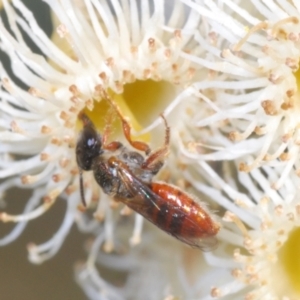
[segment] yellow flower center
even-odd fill
[[[299,258],[300,248],[300,227],[291,232],[288,239],[280,250],[278,254],[278,263],[282,272],[280,272],[280,276],[276,276],[278,280],[275,282],[275,286],[281,290],[282,296],[294,297],[299,298],[300,296],[300,262]]]
[[[151,80],[142,81],[138,80],[134,83],[125,85],[124,90],[123,96],[125,102],[136,119],[143,127],[148,125],[162,113],[165,108],[175,97],[175,90],[174,86],[170,83],[166,81],[160,81],[158,82]]]
[[[164,110],[167,105],[174,99],[176,91],[174,86],[170,83],[166,81],[160,81],[158,82],[151,80],[142,81],[138,80],[133,83],[127,84],[124,86],[124,90],[122,94],[118,94],[111,92],[109,94],[112,99],[117,105],[125,118],[128,119],[131,126],[137,132],[145,127],[155,120]],[[85,107],[85,112],[91,119],[99,131],[102,132],[107,124],[107,122],[112,122],[111,128],[110,139],[117,139],[118,136],[122,135],[120,124],[117,114],[111,107],[107,100],[102,99],[99,101],[94,101],[94,107],[92,111],[90,111]],[[150,134],[145,134],[137,138],[146,142],[150,141]]]

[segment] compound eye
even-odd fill
[[[95,138],[95,136],[87,137],[85,146],[86,150],[87,151],[91,151],[91,153],[94,152],[98,153],[100,149],[101,144],[100,143],[100,136],[97,135]]]
[[[76,148],[76,155],[77,163],[80,168],[84,170],[91,170],[92,165],[94,158],[96,158],[101,152],[101,137],[92,126],[86,126],[83,130],[80,137],[79,137]]]
[[[89,138],[87,141],[87,145],[89,148],[93,148],[93,147],[97,146],[97,141],[92,137],[93,138]]]

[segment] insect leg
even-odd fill
[[[114,151],[122,147],[123,146],[122,143],[121,143],[117,141],[113,141],[109,143],[107,143],[108,138],[111,132],[111,125],[113,121],[113,116],[112,112],[109,112],[108,115],[105,125],[105,126],[102,138],[103,148],[107,150]]]
[[[147,156],[149,154],[151,150],[147,143],[140,141],[136,141],[132,140],[131,135],[131,127],[129,123],[122,114],[119,108],[112,100],[106,92],[104,93],[106,99],[116,111],[122,123],[122,127],[125,137],[132,147],[133,147],[138,150],[145,152]]]
[[[167,155],[169,150],[170,140],[170,127],[169,127],[166,119],[162,113],[161,116],[164,122],[165,126],[165,140],[164,145],[160,148],[151,153],[142,165],[143,170],[144,169],[150,169],[155,174],[159,171],[163,164],[164,159]]]

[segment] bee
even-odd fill
[[[83,171],[93,171],[95,180],[105,193],[115,200],[123,203],[165,232],[186,244],[207,251],[214,249],[218,245],[216,236],[220,228],[219,224],[212,218],[210,214],[196,199],[175,186],[162,182],[152,180],[163,166],[165,158],[168,154],[170,138],[170,129],[164,116],[162,115],[165,126],[165,142],[163,146],[155,151],[152,151],[146,142],[131,140],[131,127],[114,102],[107,95],[107,99],[116,111],[120,118],[124,135],[128,142],[135,150],[129,149],[118,141],[107,142],[109,127],[105,128],[103,136],[98,132],[92,122],[85,113],[81,112],[79,118],[83,124],[83,128],[79,136],[76,147],[76,158],[79,170],[80,190],[82,202],[86,207],[83,184]],[[134,150],[146,153],[143,155]]]

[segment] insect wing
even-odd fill
[[[123,168],[119,168],[118,173],[122,181],[122,182],[134,197],[127,199],[121,199],[122,202],[135,211],[139,213],[155,225],[167,233],[173,236],[184,243],[191,246],[191,247],[198,248],[205,252],[210,251],[216,248],[218,244],[217,238],[213,236],[203,237],[193,237],[175,233],[171,230],[166,222],[168,210],[177,210],[179,214],[182,213],[181,208],[167,201],[155,193],[146,185],[137,178],[127,169]],[[163,222],[159,224],[158,215],[163,216]],[[188,219],[188,221],[193,223],[193,219]],[[163,207],[167,207],[168,209],[164,211]],[[171,217],[175,219],[175,216]]]
[[[137,178],[128,170],[124,168],[119,168],[118,173],[123,183],[126,188],[133,196],[133,198],[120,200],[131,208],[141,214],[148,219],[149,217],[144,211],[148,210],[153,208],[157,210],[161,210],[160,209],[156,202],[159,196],[154,193],[151,189]],[[154,222],[151,219],[150,221]]]
[[[176,238],[184,243],[189,245],[194,248],[198,248],[202,250],[204,252],[208,252],[213,250],[217,248],[218,244],[218,242],[217,238],[212,236],[210,237],[198,238],[186,237],[182,236],[174,235]]]

